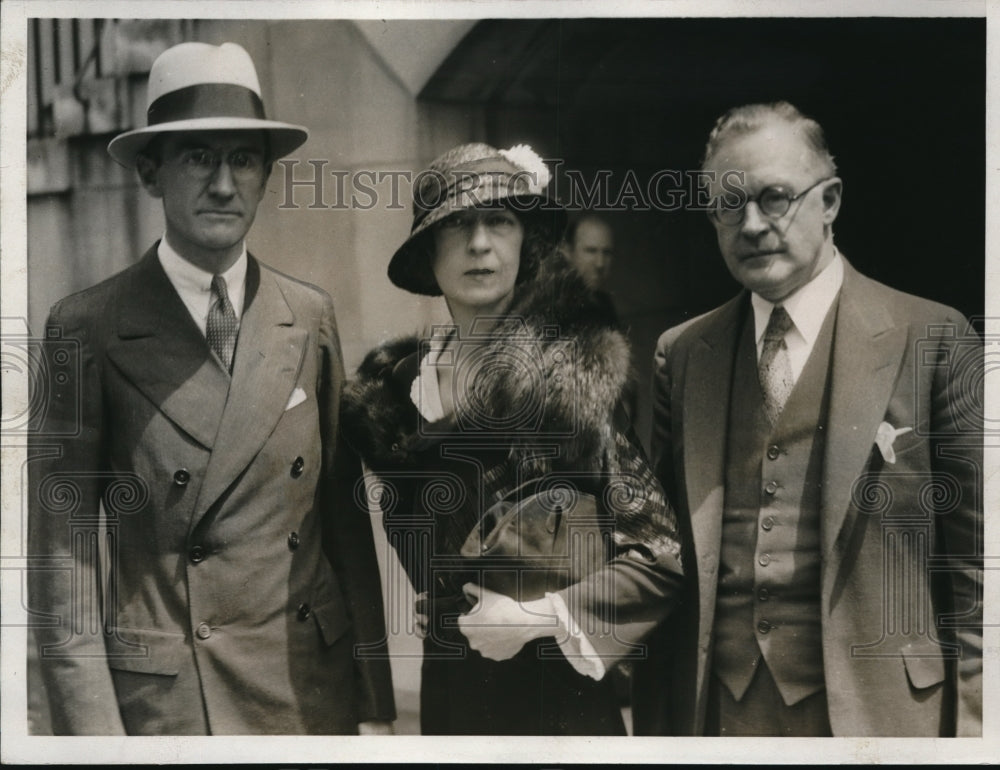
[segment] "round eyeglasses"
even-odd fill
[[[263,154],[252,150],[234,150],[224,157],[221,153],[205,148],[190,148],[180,152],[172,161],[176,165],[197,179],[207,179],[214,176],[224,159],[234,177],[239,180],[256,179],[263,171],[265,164]]]
[[[789,210],[793,202],[803,197],[813,189],[819,185],[835,177],[827,177],[819,180],[797,194],[792,193],[782,185],[767,186],[754,196],[748,196],[735,206],[726,205],[720,197],[715,208],[711,210],[710,215],[717,222],[726,226],[733,226],[741,224],[744,220],[747,206],[750,202],[755,202],[762,215],[772,219],[777,219],[785,215]]]

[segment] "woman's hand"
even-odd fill
[[[527,642],[537,638],[556,635],[558,628],[558,621],[548,598],[520,603],[504,595],[468,582],[462,589],[470,601],[477,602],[472,609],[458,618],[459,628],[469,641],[469,646],[490,660],[507,660],[516,655]]]

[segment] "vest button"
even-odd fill
[[[296,457],[292,465],[291,471],[291,475],[296,478],[302,475],[305,463],[303,458],[300,456]]]
[[[767,457],[771,460],[776,460],[780,455],[780,448],[776,445],[772,445],[767,448]]]
[[[178,486],[186,486],[190,480],[190,472],[185,468],[180,468],[173,475],[173,483]]]
[[[766,485],[764,489],[765,493],[770,496],[774,495],[778,489],[778,483],[774,481],[769,481]]]
[[[199,545],[194,545],[189,551],[189,558],[191,562],[196,564],[199,563],[205,559],[206,555],[205,549]]]
[[[300,543],[300,537],[297,532],[294,531],[289,534],[287,539],[289,548],[294,551],[299,547]]]
[[[758,561],[761,566],[767,566],[770,562],[771,557],[768,553],[764,553],[759,557]]]
[[[299,621],[304,622],[310,617],[311,611],[309,604],[303,603],[298,606],[297,613],[297,617]]]
[[[774,520],[772,516],[767,516],[762,520],[761,525],[762,529],[766,531],[770,531],[774,525]]]
[[[759,601],[767,601],[769,598],[769,593],[767,589],[762,587],[758,589],[757,597]]]
[[[760,620],[757,625],[757,630],[762,634],[767,634],[773,627],[769,622],[765,620]]]
[[[211,637],[212,633],[211,629],[207,623],[200,623],[196,630],[196,634],[199,639],[206,640]]]

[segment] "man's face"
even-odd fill
[[[164,135],[159,147],[159,162],[141,156],[137,162],[143,183],[149,193],[163,200],[168,243],[183,256],[203,268],[213,272],[228,266],[241,251],[243,240],[253,223],[258,205],[263,196],[268,172],[265,138],[260,131],[196,131]]]
[[[755,200],[747,203],[741,223],[729,225],[713,220],[721,253],[730,272],[742,285],[772,302],[780,302],[817,275],[833,258],[832,242],[827,244],[827,233],[839,210],[841,181],[834,177],[819,184],[791,203],[786,213],[777,217],[764,214]],[[825,167],[812,151],[795,126],[775,121],[750,134],[725,139],[705,168],[717,175],[713,193],[723,193],[719,186],[722,173],[735,170],[744,173],[744,191],[752,199],[769,186],[779,186],[792,195],[798,195],[829,175]]]
[[[614,251],[613,234],[609,226],[602,222],[594,220],[584,220],[579,223],[568,255],[574,266],[591,288],[600,288],[608,278]]]

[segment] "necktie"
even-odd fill
[[[207,319],[206,336],[210,348],[215,352],[227,371],[231,371],[237,336],[237,321],[234,309],[228,296],[225,280],[221,275],[214,275],[212,281],[211,288],[213,296]]]
[[[785,340],[785,336],[794,324],[783,306],[777,305],[773,309],[764,334],[764,343],[758,366],[759,377],[764,399],[765,410],[772,425],[776,423],[794,385],[790,361]]]

